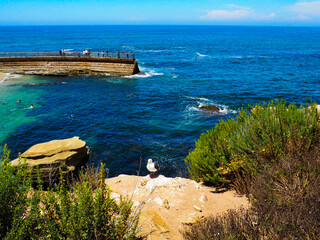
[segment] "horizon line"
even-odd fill
[[[0,23],[0,27],[54,27],[75,26],[205,26],[226,27],[315,27],[319,29],[320,25],[264,25],[238,24],[34,24],[20,25],[16,24],[8,25],[1,25]]]

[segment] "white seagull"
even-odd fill
[[[152,159],[148,159],[147,169],[152,173],[150,174],[157,172],[160,168],[158,162],[153,162]]]

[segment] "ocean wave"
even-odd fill
[[[228,56],[224,58],[239,59],[249,59],[256,58],[260,58],[260,56],[248,55],[244,56],[238,55],[240,56]]]
[[[246,57],[243,56],[231,56],[226,58],[237,59],[241,59]]]
[[[209,102],[212,101],[208,99],[203,97],[198,97],[186,96],[186,98],[191,99],[204,101]]]
[[[147,50],[146,52],[149,53],[153,53],[164,52],[167,50]]]
[[[70,52],[74,50],[75,49],[62,49],[66,52]]]
[[[124,76],[126,78],[146,78],[156,76],[163,75],[163,73],[159,73],[153,70],[152,70],[148,72],[141,72],[137,74],[134,75]]]
[[[176,79],[177,78],[180,76],[177,74],[172,74],[172,78]]]
[[[231,109],[227,106],[225,105],[220,104],[219,106],[219,104],[217,105],[220,109],[220,112],[226,115],[227,114],[237,114],[237,110]]]
[[[123,48],[128,49],[135,50],[135,47],[131,46],[124,45],[120,47]]]
[[[202,54],[197,52],[196,54],[200,57],[211,57],[208,55]]]

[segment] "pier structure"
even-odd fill
[[[87,74],[123,76],[136,74],[140,72],[139,69],[138,64],[134,57],[134,54],[126,53],[114,53],[98,52],[86,53],[86,54],[78,52],[0,52],[0,72],[9,73],[35,75],[70,75]]]

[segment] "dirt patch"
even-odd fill
[[[235,209],[250,206],[246,197],[237,195],[234,191],[228,191],[221,193],[216,193],[214,188],[204,186],[192,180],[183,178],[168,178],[161,175],[151,179],[149,175],[144,177],[125,175],[119,175],[118,177],[106,179],[106,182],[114,192],[112,194],[112,198],[119,199],[121,195],[132,199],[135,207],[140,207],[143,205],[140,221],[141,228],[140,235],[147,236],[147,239],[182,239],[180,232],[183,228],[183,224],[189,224],[206,216],[220,214],[225,212],[230,209]]]

